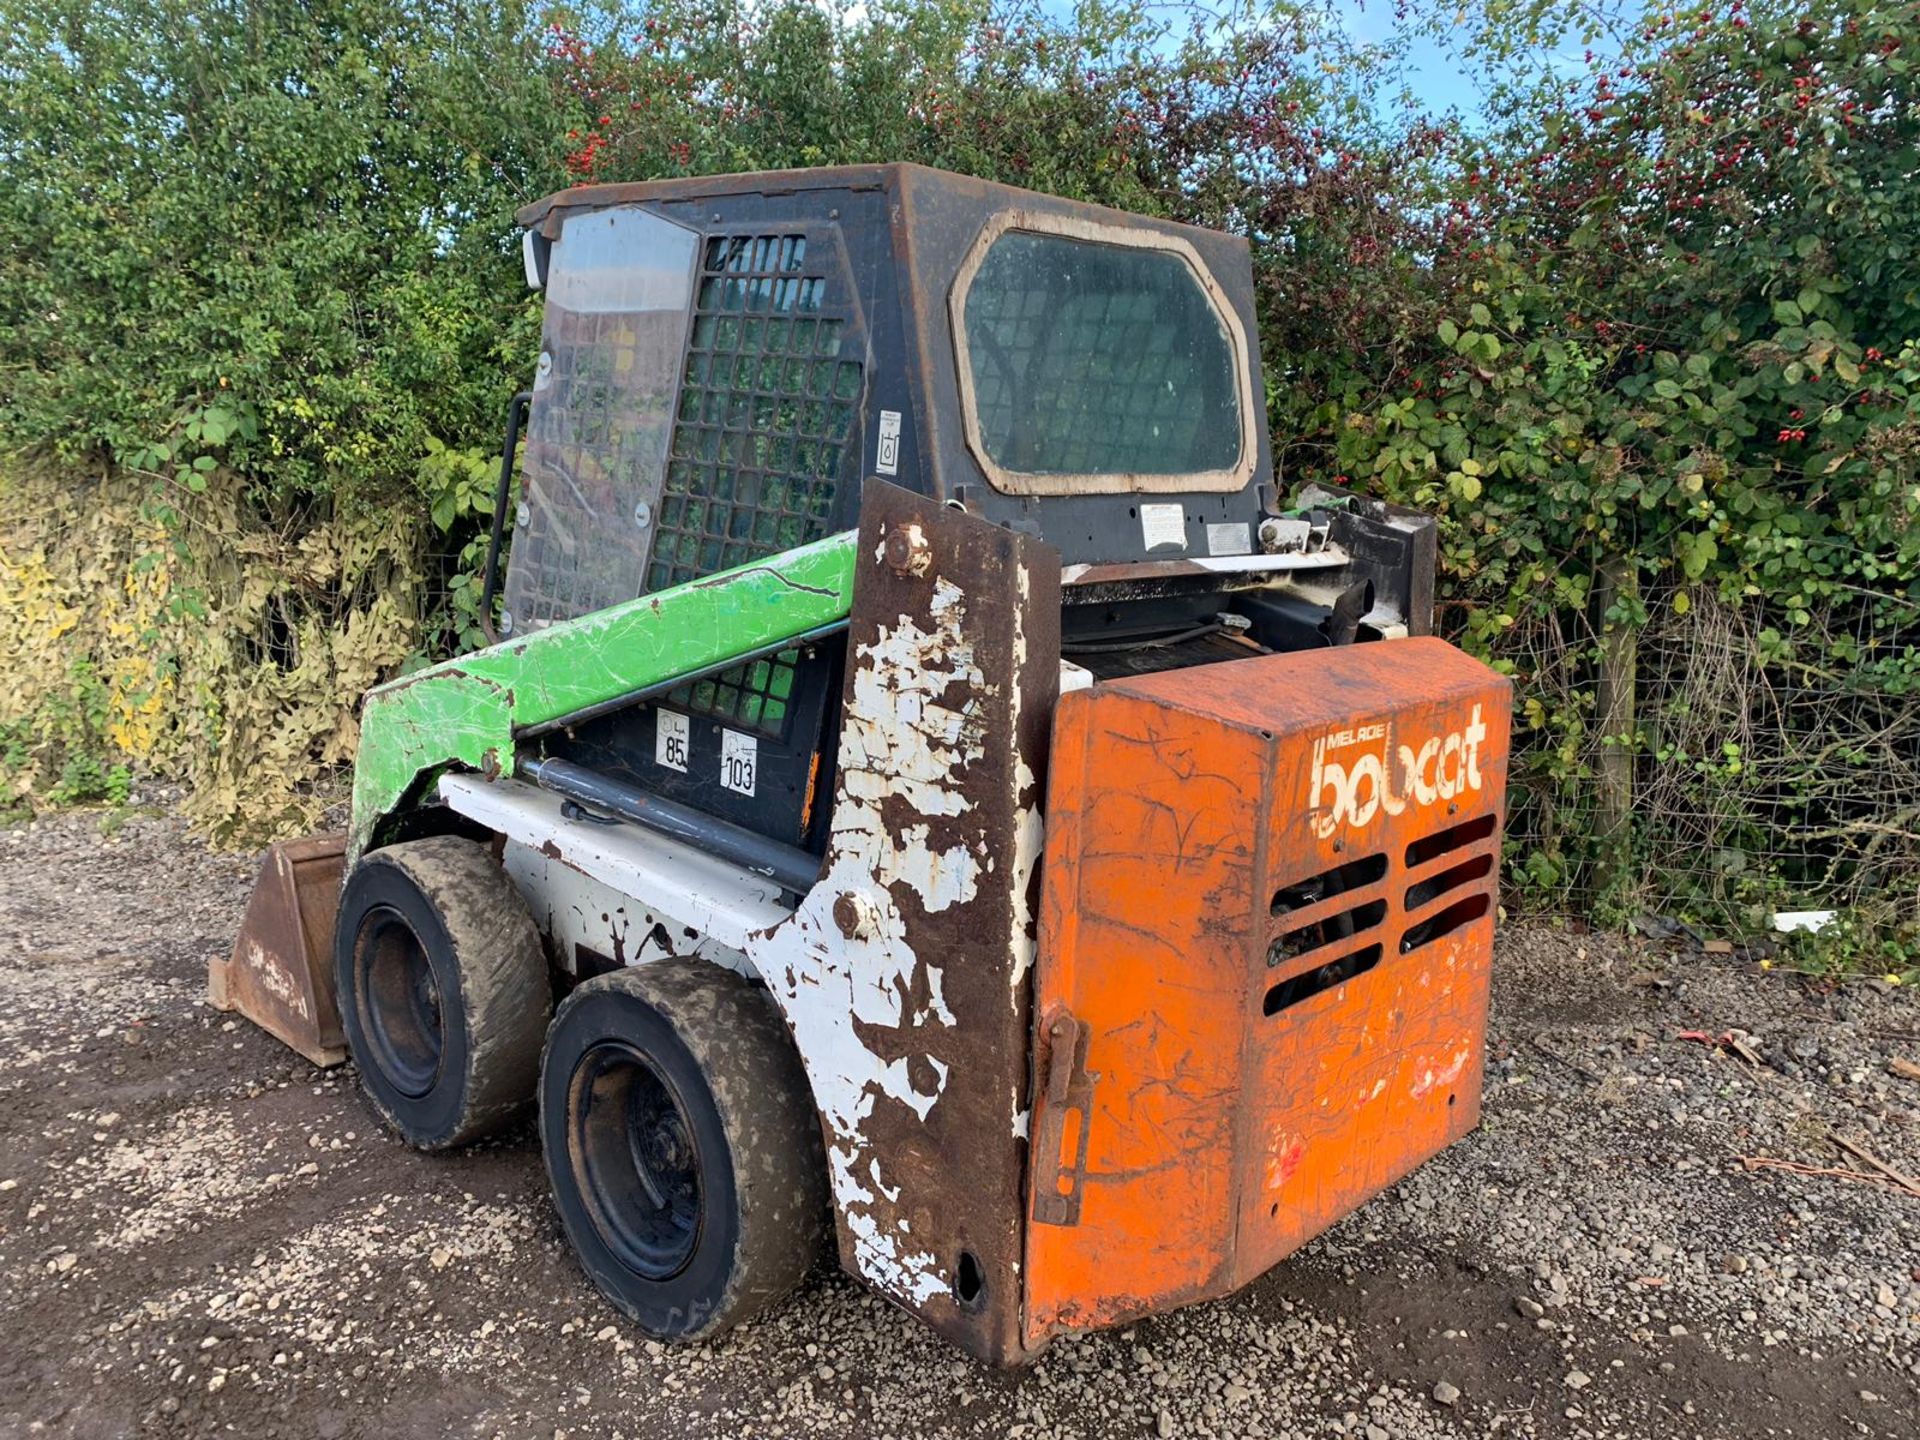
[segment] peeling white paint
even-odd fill
[[[279,957],[266,949],[256,940],[249,939],[242,966],[255,975],[260,986],[305,1022],[311,1020],[310,1008],[305,995],[295,980],[290,970]]]
[[[934,579],[928,629],[906,616],[849,656],[853,680],[840,743],[831,847],[826,871],[788,922],[749,939],[748,955],[783,1003],[825,1123],[830,1179],[852,1243],[854,1267],[881,1290],[918,1305],[949,1288],[942,1260],[912,1239],[905,1224],[873,1213],[876,1196],[897,1202],[901,1191],[882,1180],[885,1160],[866,1138],[866,1127],[881,1100],[907,1107],[924,1121],[945,1090],[950,1069],[913,1042],[915,1032],[946,1030],[956,1023],[942,993],[943,956],[915,954],[896,896],[905,890],[927,911],[939,912],[974,900],[987,859],[962,841],[936,846],[934,831],[964,818],[971,806],[958,781],[967,766],[982,760],[985,717],[998,692],[987,684],[964,632],[966,597],[951,580]],[[865,897],[854,936],[843,935],[832,912],[843,892]],[[899,1059],[886,1060],[861,1039],[867,1027],[902,1037]],[[908,1056],[932,1062],[932,1095],[916,1090],[909,1076]],[[918,821],[890,829],[883,806],[912,811]]]
[[[1436,1088],[1453,1084],[1461,1074],[1473,1054],[1471,1044],[1461,1047],[1455,1056],[1443,1067],[1437,1071],[1431,1067],[1427,1068],[1416,1081],[1411,1090],[1412,1098],[1419,1099]]]
[[[849,1207],[845,1210],[847,1227],[853,1238],[854,1262],[858,1273],[885,1292],[898,1295],[915,1304],[923,1304],[946,1289],[946,1282],[938,1272],[937,1262],[923,1252],[914,1254],[910,1263],[900,1258],[901,1244],[892,1236],[883,1234],[871,1213]],[[907,1228],[903,1225],[898,1227],[903,1235]]]
[[[1031,880],[1041,861],[1044,842],[1044,818],[1037,777],[1024,757],[1016,757],[1015,789],[1016,809],[1014,853],[1007,879],[1012,899],[1012,921],[1009,939],[1013,958],[1009,986],[1009,1003],[1017,1013],[1037,951],[1037,924],[1031,900]],[[1023,674],[1030,654],[1024,620],[1031,601],[1030,573],[1021,565],[1016,574],[1017,600],[1014,612],[1013,675]],[[1021,690],[1016,684],[1010,697],[1012,714],[1011,734],[1018,735],[1021,721]]]
[[[957,845],[944,851],[936,851],[929,846],[930,831],[927,825],[911,826],[902,834],[897,853],[906,868],[894,878],[906,880],[923,898],[925,907],[933,913],[970,901],[978,892],[978,881],[982,867],[979,858],[964,845]]]
[[[1017,762],[1016,793],[1029,799],[1017,809],[1013,854],[1008,881],[1011,888],[1012,910],[1011,942],[1014,957],[1009,986],[1010,1002],[1017,1008],[1037,952],[1037,930],[1030,890],[1030,879],[1041,862],[1046,828],[1036,778],[1030,766],[1022,759]]]

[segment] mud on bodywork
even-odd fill
[[[772,989],[795,1033],[822,1118],[843,1264],[974,1354],[1001,1363],[1021,1358],[1019,1308],[1030,1010],[1045,743],[1058,686],[1059,563],[1051,547],[874,480],[863,498],[830,848],[825,873],[790,920],[750,942],[749,958]]]

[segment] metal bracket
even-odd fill
[[[499,562],[512,483],[515,456],[522,430],[528,417],[532,391],[522,391],[513,396],[508,406],[500,469],[496,486],[488,546],[483,567],[483,589],[479,615],[480,625],[490,645],[500,642],[492,621],[492,606],[499,587]],[[510,616],[502,616],[501,631],[511,633]],[[529,251],[529,267],[531,275],[532,259]]]
[[[1085,1066],[1091,1029],[1063,1009],[1055,1012],[1045,1028],[1044,1089],[1036,1108],[1032,1219],[1035,1223],[1066,1226],[1079,1224],[1089,1135],[1093,1081]],[[1071,1161],[1064,1156],[1068,1116],[1078,1114]]]

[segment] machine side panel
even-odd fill
[[[853,591],[854,535],[843,533],[770,559],[606,609],[424,669],[369,692],[363,707],[347,856],[349,867],[372,842],[379,824],[419,790],[422,777],[454,764],[496,775],[512,772],[514,730],[563,718],[637,690],[727,662],[846,617]]]
[[[1030,1021],[1029,993],[1037,925],[1032,906],[1041,846],[1044,745],[1058,683],[1059,564],[1052,548],[889,485],[870,480],[865,490],[827,870],[790,920],[749,944],[748,957],[773,991],[793,1030],[822,1117],[843,1265],[977,1356],[1002,1363],[1021,1358],[1020,1314]]]

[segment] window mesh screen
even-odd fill
[[[778,737],[782,730],[791,700],[799,654],[791,650],[737,667],[712,678],[679,688],[668,697],[670,703],[737,723],[741,727]]]
[[[826,276],[807,271],[804,235],[720,236],[707,240],[648,578],[650,592],[730,568],[824,537],[831,525],[839,477],[853,443],[863,380],[861,363],[841,355],[846,319],[828,304]],[[668,701],[776,736],[783,729],[796,656],[788,652],[677,690]]]
[[[1183,474],[1230,469],[1240,461],[1239,387],[1232,345],[1212,302],[1185,261],[1169,251],[1111,245],[1012,230],[994,242],[965,294],[964,317],[973,400],[983,441],[993,460],[1007,470],[1029,474]]]

